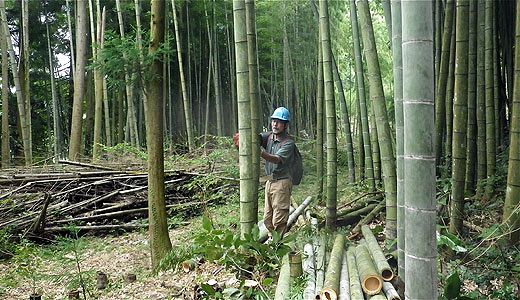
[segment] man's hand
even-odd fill
[[[238,132],[234,134],[233,137],[233,143],[238,150],[239,148],[239,134]]]

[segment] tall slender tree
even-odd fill
[[[384,184],[386,199],[386,239],[391,240],[396,238],[397,206],[396,208],[397,196],[396,167],[392,144],[391,132],[389,124],[384,95],[380,69],[371,18],[367,0],[358,0],[356,3],[358,8],[362,31],[363,42],[367,64],[370,92],[370,96],[377,124],[378,141],[380,146]]]
[[[503,221],[505,229],[509,234],[509,239],[512,245],[519,242],[520,238],[520,211],[519,207],[520,199],[520,172],[518,172],[520,165],[520,64],[515,63],[514,78],[514,85],[512,99],[512,115],[510,129],[510,139],[509,158],[506,197],[503,212]],[[520,62],[520,1],[517,1],[516,12],[515,54],[515,62]]]
[[[477,1],[470,1],[469,21],[468,68],[468,103],[467,140],[467,157],[466,164],[465,187],[466,194],[473,194],[475,190],[476,166],[476,153],[477,149],[476,142],[477,133],[476,114],[476,81],[477,75],[476,71],[477,65],[477,49],[476,45],[477,33]]]
[[[74,89],[72,115],[71,132],[69,146],[69,160],[78,160],[81,153],[82,129],[83,105],[83,100],[85,93],[85,73],[87,46],[87,35],[86,28],[87,22],[86,1],[77,0],[76,5],[76,45],[76,57],[75,62],[76,62],[74,78]]]
[[[20,57],[19,70],[21,79],[23,97],[24,101],[26,118],[25,119],[27,131],[27,144],[28,149],[24,149],[28,156],[25,161],[26,165],[32,164],[32,117],[30,79],[30,67],[29,63],[30,59],[29,50],[30,47],[29,42],[29,0],[21,0],[22,12],[22,39]]]
[[[486,171],[487,179],[495,175],[496,163],[495,120],[494,90],[493,61],[494,44],[493,41],[494,38],[492,34],[494,25],[493,22],[493,1],[486,1],[485,6],[485,64],[485,86],[486,120],[486,156],[487,166]],[[486,195],[489,197],[492,191],[492,186],[489,182],[486,186]]]
[[[394,85],[395,128],[396,130],[396,142],[397,186],[397,236],[398,266],[398,273],[404,280],[405,274],[405,258],[404,254],[405,248],[405,212],[404,207],[405,203],[404,196],[404,190],[405,186],[404,177],[404,134],[403,97],[403,78],[402,45],[401,0],[391,0],[392,20],[392,51],[393,63]]]
[[[3,20],[2,20],[5,15],[5,2],[2,0],[0,2],[0,39],[1,59],[2,72],[1,76],[2,80],[2,144],[1,148],[2,158],[2,168],[10,167],[10,141],[9,118],[9,78],[8,69],[9,61],[7,49],[7,38],[5,30],[3,30]]]
[[[404,139],[405,221],[405,284],[406,288],[405,299],[437,299],[437,285],[436,208],[436,192],[434,138],[434,78],[432,1],[402,1],[402,42],[403,64],[403,93]]]
[[[240,211],[241,233],[243,235],[251,232],[257,218],[254,211],[255,205],[252,197],[254,194],[252,190],[254,186],[253,182],[252,165],[252,143],[251,112],[249,79],[247,34],[246,21],[246,9],[244,0],[235,0],[233,3],[234,30],[236,61],[237,96],[238,104],[238,121],[240,138],[239,147],[240,177]]]
[[[332,56],[329,21],[328,4],[328,0],[319,0],[319,9],[321,40],[322,53],[323,57],[323,70],[324,86],[326,121],[327,165],[327,171],[326,176],[327,180],[326,221],[327,228],[335,229],[336,224],[337,202],[337,149],[336,132],[337,128],[336,123],[336,109],[334,97],[334,86],[332,70]]]
[[[375,190],[374,170],[372,158],[372,149],[370,141],[370,137],[367,107],[366,103],[365,88],[363,70],[363,65],[361,55],[361,38],[359,34],[358,22],[355,0],[350,0],[350,15],[353,37],[356,76],[357,94],[359,102],[361,122],[360,127],[362,132],[363,142],[363,149],[365,161],[365,168],[364,172],[366,180],[371,190]]]
[[[478,0],[477,23],[478,23],[477,38],[477,119],[477,194],[481,194],[483,191],[479,189],[483,186],[482,181],[486,179],[487,173],[486,144],[486,125],[485,102],[485,55],[484,51],[485,47],[485,15],[484,10],[485,4],[485,0]]]
[[[61,152],[62,139],[61,132],[61,125],[59,115],[59,108],[58,97],[56,87],[54,71],[54,63],[53,65],[54,57],[51,45],[51,38],[49,28],[49,21],[46,15],[45,26],[46,26],[47,42],[49,61],[50,80],[52,100],[53,131],[53,146],[55,161],[60,158]]]
[[[456,5],[456,48],[455,81],[454,114],[452,160],[452,192],[450,224],[450,232],[454,234],[459,233],[462,228],[464,201],[464,193],[466,158],[466,137],[467,123],[468,71],[469,17],[469,2],[464,0],[457,0]]]
[[[164,171],[163,118],[163,103],[164,99],[163,90],[163,63],[156,55],[150,67],[150,73],[153,78],[146,86],[147,90],[148,107],[147,111],[149,115],[147,119],[150,121],[147,127],[148,155],[148,180],[149,236],[152,268],[156,270],[160,262],[172,248],[168,232],[165,198]],[[149,50],[149,54],[154,55],[164,41],[165,23],[165,0],[151,0],[151,22]]]
[[[184,113],[186,125],[188,144],[188,149],[193,150],[195,146],[193,132],[192,116],[191,107],[191,99],[189,98],[186,83],[184,72],[184,67],[181,46],[179,28],[176,11],[175,0],[172,0],[172,8],[174,24],[175,28],[175,32],[177,51],[177,56],[179,65],[179,69],[181,85],[182,95],[184,107]]]
[[[251,151],[252,161],[253,189],[252,187],[253,194],[252,198],[255,206],[254,210],[253,217],[258,216],[258,194],[260,167],[260,142],[258,138],[258,135],[261,130],[261,119],[262,114],[260,102],[259,89],[257,55],[256,30],[255,7],[255,0],[245,0],[246,10],[247,43],[248,49],[248,68],[250,97],[251,117],[252,145]],[[253,220],[256,224],[257,219]]]

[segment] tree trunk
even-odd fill
[[[140,70],[144,69],[144,60],[142,40],[141,27],[141,9],[140,0],[136,0],[134,1],[136,20],[136,41],[137,47],[139,51],[139,62]],[[144,112],[145,122],[144,121],[146,127],[147,122],[146,118],[147,114],[146,109],[147,111],[147,101],[146,96],[144,92],[144,85],[141,77],[139,81],[140,85],[141,96],[142,102],[143,103],[139,102],[139,106],[143,108]],[[169,87],[169,79],[167,82]],[[165,97],[166,100],[170,97]],[[166,103],[168,102],[164,101]]]
[[[251,111],[248,66],[248,51],[247,38],[246,17],[245,0],[237,0],[233,2],[234,32],[235,43],[236,61],[237,97],[238,101],[238,117],[240,140],[239,154],[240,170],[240,214],[241,232],[242,236],[248,233],[250,233],[256,223],[253,221],[257,219],[255,215],[255,205],[253,197],[253,186],[252,147]]]
[[[344,130],[346,138],[347,163],[348,167],[349,181],[351,183],[355,183],[355,175],[354,152],[351,131],[350,124],[350,120],[345,97],[344,92],[343,84],[339,72],[338,67],[333,56],[332,59],[332,64],[334,81],[335,81],[339,96],[340,107],[343,125]]]
[[[350,7],[350,14],[354,45],[355,67],[356,71],[357,93],[359,103],[361,119],[360,125],[362,133],[363,147],[365,162],[365,177],[371,190],[374,191],[375,189],[374,169],[372,157],[372,146],[370,141],[370,137],[367,107],[366,103],[365,88],[363,70],[363,65],[361,55],[361,41],[359,33],[355,0],[351,0]]]
[[[99,69],[94,69],[94,78],[95,100],[95,110],[94,133],[93,144],[92,157],[93,161],[97,160],[100,154],[102,139],[103,115],[103,75]],[[96,51],[96,45],[100,45],[102,37],[102,20],[104,16],[102,17],[99,5],[96,5],[96,13],[97,31],[95,37],[92,35],[93,55],[94,61],[98,61],[100,57],[98,51]]]
[[[495,175],[496,163],[496,150],[495,127],[495,117],[494,113],[495,109],[494,98],[494,94],[493,57],[494,48],[493,47],[493,41],[494,37],[492,36],[494,24],[492,23],[494,10],[492,1],[486,1],[485,6],[485,76],[486,122],[486,150],[487,172],[486,174],[488,179]],[[490,197],[493,190],[493,186],[489,181],[486,185],[486,196]]]
[[[318,202],[321,203],[323,199],[324,181],[324,163],[323,159],[324,155],[323,147],[324,143],[324,97],[323,74],[323,59],[321,43],[321,30],[318,35],[319,41],[318,45],[317,80],[316,103],[316,164],[317,170],[316,168],[318,191]]]
[[[397,191],[397,240],[398,262],[398,270],[400,275],[404,277],[405,273],[405,267],[404,263],[405,259],[404,253],[405,249],[405,218],[405,210],[404,190],[405,186],[404,177],[404,126],[403,103],[403,77],[402,44],[401,0],[393,0],[391,8],[393,12],[392,16],[392,48],[394,83],[394,97],[395,117],[396,137]]]
[[[85,93],[85,71],[87,47],[87,36],[86,27],[87,23],[86,2],[77,0],[76,5],[76,62],[74,78],[74,91],[72,113],[71,133],[69,147],[69,160],[75,161],[78,160],[81,153],[82,135],[83,100]]]
[[[56,89],[54,74],[53,55],[51,44],[49,28],[48,20],[46,20],[47,45],[49,58],[50,83],[51,87],[52,103],[53,127],[53,143],[54,159],[56,162],[59,158],[60,160],[61,152],[62,139],[61,134],[61,125],[59,117],[59,112],[58,97]]]
[[[388,241],[396,238],[396,233],[397,211],[396,204],[397,198],[396,166],[392,146],[391,132],[388,119],[385,101],[377,52],[371,18],[367,0],[358,0],[357,3],[360,13],[360,18],[362,26],[362,33],[365,50],[365,54],[367,58],[368,74],[370,89],[370,94],[377,124],[378,140],[380,147],[384,182],[386,198],[386,237]]]
[[[319,1],[320,30],[321,34],[321,43],[323,59],[323,67],[324,89],[325,101],[326,123],[327,163],[327,172],[326,177],[327,181],[326,220],[326,226],[330,229],[335,229],[336,224],[337,202],[337,147],[336,132],[337,128],[336,121],[336,107],[334,97],[334,86],[332,70],[332,55],[330,35],[328,7],[328,0]]]
[[[148,186],[149,224],[150,244],[152,268],[156,271],[160,262],[172,248],[172,245],[168,233],[167,219],[165,201],[164,170],[163,119],[163,79],[162,75],[163,63],[156,57],[151,66],[150,72],[153,78],[147,85],[148,104],[149,106],[147,111],[149,115],[146,119],[150,121],[147,127],[148,155]],[[149,48],[149,54],[152,55],[156,53],[161,45],[164,41],[164,35],[165,23],[164,19],[165,11],[165,0],[151,0],[151,34]]]
[[[0,12],[2,20],[1,28],[4,32],[6,38],[7,48],[10,59],[11,70],[15,86],[17,100],[17,104],[20,121],[21,134],[23,143],[24,156],[26,163],[30,160],[31,154],[29,150],[28,130],[26,120],[27,116],[25,108],[25,103],[23,97],[22,88],[20,80],[20,73],[17,66],[18,65],[15,56],[11,37],[7,22],[7,17],[5,11],[5,2],[1,0],[2,7],[0,7]]]
[[[134,95],[129,67],[125,65],[126,66],[122,66],[126,69],[125,76],[125,87],[127,99],[127,114],[126,125],[127,123],[126,131],[128,139],[132,146],[139,147],[139,135],[138,135],[136,110],[134,102]],[[120,0],[116,0],[116,6],[118,18],[119,28],[121,38],[124,39],[125,35],[123,18],[121,8]],[[123,61],[127,62],[126,52],[123,51]]]
[[[442,153],[444,136],[446,135],[445,127],[446,117],[446,88],[448,79],[450,60],[451,41],[454,15],[453,8],[453,0],[447,0],[445,11],[444,26],[442,38],[442,46],[439,71],[436,89],[435,114],[436,112],[435,125],[436,129],[435,134],[435,149],[437,165],[440,166],[443,161]]]
[[[5,29],[4,31],[3,19],[5,16],[5,2],[2,0],[0,3],[0,47],[1,51],[2,81],[2,146],[1,154],[2,152],[2,163],[1,167],[6,168],[11,165],[10,156],[10,141],[9,118],[9,78],[8,69],[9,61],[7,49],[7,37]]]
[[[470,1],[469,14],[469,28],[468,73],[468,102],[467,139],[467,156],[466,163],[465,186],[465,192],[469,195],[473,195],[475,191],[475,181],[476,175],[475,171],[476,163],[476,139],[477,135],[476,112],[476,81],[477,75],[476,71],[477,63],[477,50],[476,46],[477,32],[477,1]]]
[[[32,122],[31,105],[30,74],[30,69],[29,62],[30,58],[29,53],[29,0],[21,0],[22,8],[22,42],[19,65],[21,69],[20,73],[21,73],[22,90],[25,108],[26,119],[25,117],[27,132],[27,149],[23,148],[26,154],[25,163],[27,166],[32,164]]]
[[[478,8],[477,20],[478,24],[477,37],[477,190],[477,194],[480,194],[484,191],[480,190],[482,181],[486,179],[487,174],[486,151],[486,125],[485,102],[485,75],[484,64],[485,58],[484,54],[485,42],[485,16],[484,12],[485,0],[478,0]]]
[[[450,232],[454,234],[458,234],[462,228],[463,213],[464,207],[464,191],[466,159],[466,138],[467,116],[467,108],[468,86],[467,84],[468,70],[469,16],[469,2],[464,0],[457,0],[456,9],[457,13],[456,18],[456,34],[457,38],[456,47],[455,80],[454,115],[453,138],[452,181],[452,194],[450,224]]]
[[[71,13],[72,9],[70,6],[70,1],[72,0],[66,0],[67,13],[67,17],[68,33],[70,34],[69,38],[70,56],[71,65],[72,73],[72,77],[75,73],[75,56],[74,47],[72,26],[71,17]]]
[[[405,273],[406,299],[437,299],[437,271],[436,222],[437,218],[435,194],[436,190],[435,161],[435,151],[433,141],[435,130],[434,96],[433,43],[432,1],[402,1],[403,99],[404,127],[405,209],[405,260]]]
[[[513,99],[511,124],[510,131],[510,142],[508,171],[506,197],[503,212],[503,217],[502,222],[505,223],[504,227],[509,233],[508,237],[511,245],[517,244],[520,239],[520,215],[518,211],[518,206],[520,202],[520,172],[517,171],[520,169],[520,64],[516,63],[515,68],[514,85],[512,99]],[[517,1],[516,12],[516,24],[515,47],[515,62],[520,61],[520,1]]]
[[[179,27],[177,19],[177,15],[175,7],[175,0],[172,0],[172,8],[175,31],[176,43],[180,77],[182,93],[186,126],[188,145],[190,151],[194,149],[195,143],[193,133],[192,115],[190,102],[191,100],[188,95],[184,73],[184,67],[180,40]]]
[[[249,87],[251,114],[251,121],[252,143],[251,147],[252,167],[252,189],[253,193],[252,197],[254,205],[253,217],[258,215],[258,194],[260,167],[260,142],[257,135],[261,132],[261,120],[262,112],[260,104],[258,71],[257,58],[256,28],[255,9],[255,4],[254,0],[245,0],[246,10],[247,43],[248,49],[248,63]],[[253,223],[257,223],[257,218],[255,218]]]

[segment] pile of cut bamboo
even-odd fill
[[[313,299],[324,299],[328,300],[343,299],[361,300],[366,299],[381,299],[396,300],[400,299],[396,290],[390,282],[394,276],[393,270],[389,265],[377,241],[369,227],[365,225],[361,227],[364,238],[356,245],[346,246],[345,236],[341,234],[336,235],[332,249],[327,252],[327,235],[316,235],[312,243],[305,244],[303,251],[303,271],[306,275],[307,283],[303,293],[303,299],[308,300]],[[276,295],[288,295],[290,283],[294,278],[290,277],[291,272],[281,272],[278,282]],[[286,290],[281,292],[278,288]],[[289,260],[284,260],[285,265]],[[284,265],[282,269],[289,267]],[[275,299],[283,299],[276,296]]]
[[[69,232],[71,223],[81,231],[91,231],[131,230],[147,227],[146,221],[148,212],[147,197],[147,173],[107,170],[70,170],[55,172],[22,173],[3,175],[0,181],[0,230],[6,229],[13,233],[28,234],[37,237]],[[236,182],[225,180],[217,180],[208,187],[189,186],[195,177],[205,175],[180,171],[165,171],[165,197],[168,216],[179,215],[193,215],[206,205],[223,201],[236,187]]]

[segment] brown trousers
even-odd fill
[[[286,231],[286,227],[289,215],[289,211],[291,200],[290,200],[292,189],[292,182],[290,178],[286,178],[288,179],[272,180],[266,181],[265,192],[264,222],[264,223],[270,234],[275,230],[282,236]]]

